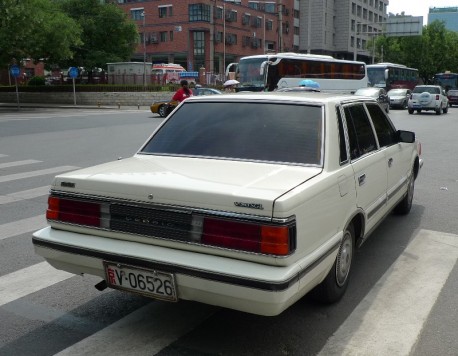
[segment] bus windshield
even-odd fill
[[[239,81],[242,88],[250,88],[250,90],[258,91],[264,89],[264,75],[260,74],[260,71],[262,63],[268,60],[267,56],[264,57],[258,56],[254,58],[249,58],[241,60],[238,64],[236,75],[237,80]]]
[[[367,66],[367,71],[368,79],[370,86],[385,88],[386,86],[385,72],[385,68],[383,67],[376,67],[372,68],[369,66]]]

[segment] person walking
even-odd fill
[[[187,80],[181,80],[180,83],[181,87],[176,91],[172,98],[172,101],[176,101],[181,102],[193,95],[191,90],[189,89]]]

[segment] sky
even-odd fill
[[[389,0],[389,4],[387,8],[387,13],[400,13],[404,11],[406,15],[419,16],[423,16],[423,24],[426,25],[427,24],[429,9],[431,7],[458,7],[458,0],[412,0],[408,1],[404,0]]]

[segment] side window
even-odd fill
[[[364,108],[363,104],[358,104],[345,107],[344,111],[347,123],[350,147],[351,158],[354,159],[377,149],[376,140],[370,121]]]
[[[380,147],[388,146],[395,143],[395,130],[389,119],[378,105],[374,104],[370,104],[366,104],[366,105],[372,119],[373,124],[376,132]]]
[[[340,158],[340,164],[346,163],[348,160],[348,158],[346,146],[345,135],[343,123],[341,114],[340,109],[340,107],[336,107],[336,111],[338,122],[339,134],[339,138]]]

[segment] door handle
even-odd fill
[[[393,158],[389,158],[388,161],[388,167],[391,167],[393,163]]]
[[[361,187],[365,182],[366,175],[364,174],[360,175],[358,178],[358,182]]]

